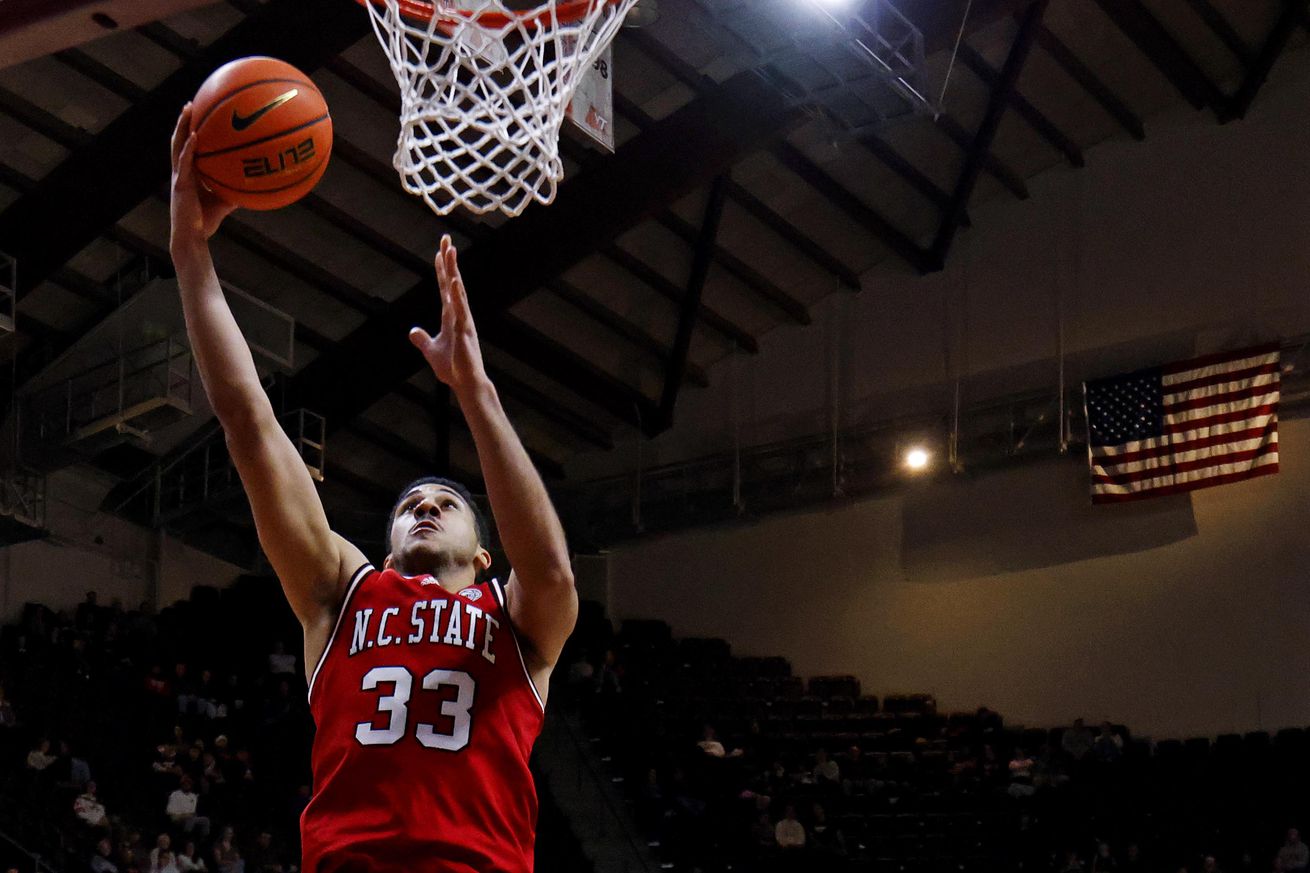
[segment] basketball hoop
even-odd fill
[[[564,172],[559,153],[560,130],[570,99],[599,54],[610,44],[635,0],[547,0],[528,9],[513,9],[503,0],[359,0],[369,11],[374,30],[387,55],[401,91],[401,127],[394,162],[406,191],[421,197],[439,215],[462,205],[477,214],[499,211],[512,218],[533,202],[551,203]]]

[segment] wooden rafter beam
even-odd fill
[[[449,390],[441,390],[435,395],[431,395],[409,382],[402,382],[394,387],[394,393],[423,410],[438,411],[438,420],[457,426],[467,435],[470,431],[462,415],[451,415],[452,411],[459,408],[451,403]],[[531,460],[546,478],[559,480],[566,477],[560,463],[529,446],[525,446]],[[435,427],[440,443],[442,427]],[[446,467],[450,466],[446,457]],[[438,389],[445,389],[440,384]],[[442,408],[443,399],[446,405]]]
[[[311,259],[296,252],[240,220],[239,213],[224,222],[220,230],[220,235],[261,258],[270,264],[301,280],[348,307],[362,314],[378,313],[385,307],[385,302],[361,290]]]
[[[728,195],[735,204],[739,205],[786,242],[793,246],[817,266],[832,274],[849,290],[858,291],[860,287],[859,277],[852,269],[830,253],[820,244],[739,184],[730,180],[728,184]],[[645,131],[657,123],[642,108],[617,91],[613,94],[616,113],[629,121],[640,130]]]
[[[941,267],[933,263],[923,249],[876,210],[807,157],[800,149],[786,141],[776,144],[772,151],[785,167],[823,195],[887,246],[889,250],[920,273],[931,272]]]
[[[783,290],[753,267],[715,242],[711,250],[712,259],[729,274],[744,284],[794,323],[804,325],[811,324],[811,317],[805,305]],[[656,216],[659,223],[693,246],[699,246],[702,241],[697,230],[670,210]]]
[[[1140,0],[1093,0],[1122,33],[1123,32],[1195,109],[1213,108],[1218,112],[1227,102],[1226,97],[1186,50]]]
[[[100,85],[109,91],[131,102],[145,98],[149,92],[126,77],[77,48],[70,48],[55,53],[53,57],[66,66]]]
[[[378,426],[363,417],[358,417],[347,426],[346,431],[352,435],[364,440],[383,452],[427,474],[442,466],[439,452],[430,456],[425,454],[416,447],[397,436],[394,432]],[[479,492],[483,490],[481,477],[466,470],[451,468],[448,462],[445,466],[451,476],[464,483],[472,491]]]
[[[662,366],[666,366],[672,350],[663,342],[638,325],[623,317],[565,280],[556,278],[548,283],[547,287],[551,292],[577,310],[641,350]],[[707,372],[689,360],[686,373],[687,380],[700,387],[707,387],[709,383]]]
[[[844,211],[878,238],[895,254],[921,273],[931,271],[931,266],[926,261],[920,248],[889,221],[787,141],[781,138],[770,147],[773,152],[785,166],[807,183],[831,199]],[[713,83],[656,38],[634,29],[627,35],[641,51],[685,84],[699,93]]]
[[[231,58],[259,54],[275,54],[308,72],[367,34],[367,23],[352,0],[325,0],[315,7],[314,39],[304,39],[304,9],[301,0],[272,0],[215,41],[199,51],[159,85],[80,146],[26,194],[0,212],[0,238],[6,241],[6,249],[24,264],[19,291],[36,286],[108,227],[165,184],[169,173],[167,149],[143,147],[143,143],[167,144],[179,110],[214,68]]]
[[[655,433],[667,430],[673,423],[674,411],[686,368],[694,329],[701,303],[701,299],[713,256],[713,252],[726,197],[726,179],[721,176],[712,185],[694,254],[672,353],[669,361],[656,419],[651,428]]]
[[[984,159],[982,168],[1019,200],[1027,200],[1030,196],[1024,178],[994,155],[989,153]],[[975,135],[970,133],[951,116],[945,113],[935,119],[936,127],[963,151],[967,160],[972,151]]]
[[[1065,156],[1070,165],[1081,168],[1086,165],[1082,149],[1047,116],[1020,93],[1016,85],[1008,95],[1010,105],[1048,144]],[[996,89],[1000,80],[1000,75],[976,50],[963,41],[960,46],[960,60],[991,89]]]
[[[432,261],[412,252],[385,234],[378,231],[355,216],[320,195],[312,192],[300,201],[299,205],[412,271],[418,276],[429,276],[433,269]],[[566,430],[574,436],[599,447],[609,449],[613,444],[608,434],[598,430],[590,420],[577,416],[546,416],[552,424]],[[523,396],[521,383],[504,373],[497,381],[507,394]],[[522,350],[512,347],[505,350],[512,356],[521,356]],[[542,403],[526,402],[530,406],[541,412]],[[555,344],[555,353],[562,353],[563,347]],[[524,362],[530,365],[537,365],[533,359]],[[552,341],[543,340],[549,348]],[[540,399],[533,396],[530,400]]]
[[[1129,108],[1125,101],[1116,94],[1050,30],[1043,26],[1038,32],[1036,39],[1039,46],[1090,96],[1136,140],[1140,141],[1145,138],[1144,126],[1140,117]]]
[[[505,316],[512,305],[582,259],[612,243],[621,234],[733,166],[740,157],[787,130],[800,117],[754,76],[742,75],[720,84],[618,149],[616,156],[578,179],[565,182],[550,210],[534,209],[499,228],[494,236],[466,247],[461,254],[461,268],[470,288],[478,289],[472,301],[483,340],[536,357],[540,367],[577,393],[624,421],[642,423],[654,420],[654,402],[637,389],[579,357],[552,357],[538,332]],[[403,337],[411,325],[434,321],[435,279],[429,275],[342,341],[334,352],[309,364],[295,379],[300,404],[348,421],[382,388],[407,380],[422,361],[396,337]],[[366,357],[372,363],[365,373],[357,364]],[[697,162],[684,159],[688,151],[698,155]]]
[[[623,269],[632,274],[645,285],[680,307],[684,298],[684,291],[662,273],[617,244],[608,244],[600,252]],[[706,304],[701,303],[698,310],[700,321],[731,343],[751,354],[758,353],[758,343],[751,334]]]
[[[961,171],[952,199],[952,203],[931,245],[931,256],[938,264],[944,262],[959,226],[959,213],[964,208],[972,194],[1007,106],[1011,103],[1014,90],[1030,51],[1049,0],[1037,0],[1023,12],[1018,31],[1007,55],[1006,60],[992,88],[984,116],[975,135],[970,155]]]
[[[512,377],[505,371],[489,363],[486,370],[502,393],[536,413],[540,417],[567,429],[596,447],[608,451],[615,447],[611,433],[594,418],[582,415],[534,387]]]
[[[366,72],[343,58],[338,57],[326,64],[329,71],[360,91],[377,105],[394,114],[400,111],[399,97],[394,88],[380,82]],[[788,299],[784,293],[727,251],[716,247],[716,259],[735,275],[762,296],[782,307],[793,320],[797,320],[795,301]],[[561,149],[574,160],[585,167],[594,163],[594,158],[581,146],[562,136]],[[369,174],[376,179],[390,172],[389,168],[383,170],[370,158],[356,150],[349,156],[353,165],[374,164],[369,169]],[[685,223],[670,211],[666,210],[656,216],[658,221],[678,233],[678,226]],[[462,232],[475,238],[482,236],[481,228],[465,226]],[[788,309],[788,303],[795,304]],[[802,316],[808,319],[808,312]]]
[[[1252,67],[1256,58],[1256,52],[1246,42],[1218,8],[1209,0],[1185,0],[1189,6],[1234,56],[1246,67]]]
[[[898,152],[888,143],[874,134],[861,137],[858,141],[861,145],[905,181],[919,193],[940,209],[945,209],[949,205],[950,195],[929,177]],[[962,225],[968,227],[971,223],[966,212],[961,221]]]
[[[835,255],[828,251],[820,241],[799,231],[784,217],[753,193],[734,181],[729,180],[728,188],[733,200],[763,225],[773,231],[784,241],[795,247],[813,262],[836,276],[847,290],[860,291],[861,285],[858,273]]]
[[[1224,123],[1244,117],[1259,90],[1267,78],[1276,60],[1282,53],[1293,33],[1307,14],[1307,0],[1283,0],[1281,12],[1272,29],[1232,98],[1226,102],[1219,112],[1220,121]]]
[[[67,122],[8,89],[0,88],[0,111],[50,140],[72,151],[86,146],[94,138],[91,133]]]

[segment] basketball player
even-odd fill
[[[532,870],[537,801],[527,759],[543,722],[548,677],[576,620],[577,600],[563,530],[545,490],[487,378],[453,244],[443,237],[435,263],[441,296],[441,327],[435,338],[416,326],[408,339],[456,397],[474,438],[488,495],[512,572],[505,583],[478,580],[491,563],[482,518],[464,486],[442,479],[423,479],[403,490],[388,522],[388,554],[380,569],[371,566],[361,551],[331,530],[309,473],[276,418],[216,277],[207,241],[231,210],[196,183],[189,105],[183,111],[172,140],[171,245],[193,354],[251,505],[260,541],[304,630],[304,649],[311,709],[318,730],[313,749],[314,794],[301,820],[306,873],[517,873]]]

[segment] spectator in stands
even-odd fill
[[[617,657],[614,651],[611,649],[606,651],[600,667],[596,674],[596,684],[597,692],[603,697],[619,694],[622,690],[622,671],[617,662]]]
[[[184,845],[183,851],[177,855],[177,866],[180,873],[208,873],[204,859],[200,857],[196,843],[192,840],[187,840]]]
[[[1076,849],[1070,849],[1066,850],[1063,862],[1058,868],[1059,873],[1082,873],[1085,869],[1085,865]]]
[[[170,820],[186,834],[195,833],[199,839],[205,839],[209,835],[211,824],[208,817],[197,814],[199,798],[193,789],[192,778],[183,775],[179,787],[169,795],[165,811]]]
[[[234,673],[228,675],[225,686],[220,692],[219,701],[226,711],[228,717],[232,719],[244,710],[246,701],[246,690],[243,686],[239,676]]]
[[[158,664],[153,664],[144,682],[144,687],[147,692],[153,696],[161,698],[170,696],[171,690],[168,680],[164,677],[162,667]]]
[[[91,873],[119,873],[119,868],[111,859],[113,848],[110,840],[107,836],[101,838],[97,843],[88,865]]]
[[[591,662],[585,654],[580,654],[570,665],[568,671],[568,686],[576,691],[594,689],[595,675],[596,671]]]
[[[268,668],[270,673],[276,676],[283,675],[295,676],[296,672],[296,656],[287,652],[283,640],[276,640],[273,650],[268,657]]]
[[[297,787],[296,792],[290,803],[288,817],[293,832],[298,829],[300,818],[311,798],[311,787],[307,784],[302,784]]]
[[[1122,757],[1123,739],[1114,730],[1110,722],[1104,721],[1101,726],[1099,735],[1095,739],[1093,749],[1097,760],[1106,764],[1116,763]]]
[[[815,753],[815,764],[812,769],[811,774],[815,782],[823,786],[836,786],[841,784],[841,772],[837,761],[830,758],[826,749],[821,747]]]
[[[178,780],[184,775],[181,767],[177,760],[177,748],[172,742],[156,746],[156,759],[152,765],[155,785],[165,791],[178,784]]]
[[[811,850],[828,859],[845,857],[848,853],[844,835],[838,827],[827,820],[825,808],[821,804],[815,803],[812,808],[812,823],[809,834]]]
[[[1048,742],[1043,744],[1036,759],[1032,772],[1033,785],[1037,788],[1048,787],[1058,787],[1069,782],[1069,776],[1065,769],[1064,764],[1054,745]]]
[[[1221,869],[1218,863],[1216,856],[1212,855],[1204,855],[1201,867],[1203,873],[1222,873]]]
[[[752,840],[758,854],[766,853],[777,847],[775,827],[771,821],[767,811],[760,811],[752,830]]]
[[[97,787],[95,781],[86,782],[85,790],[73,801],[73,813],[88,826],[95,829],[108,829],[109,825],[108,817],[105,808],[97,798]]]
[[[705,754],[715,758],[724,758],[727,754],[724,746],[717,738],[715,729],[712,725],[706,724],[703,729],[703,736],[697,745]]]
[[[178,713],[183,715],[190,714],[193,710],[195,699],[195,684],[193,679],[189,674],[188,665],[184,662],[177,662],[174,667],[172,683],[172,691],[176,699]]]
[[[0,683],[0,731],[7,731],[17,726],[18,722],[14,709],[11,703],[7,698],[4,686]]]
[[[799,850],[804,848],[806,844],[806,832],[804,827],[797,819],[794,805],[789,803],[785,808],[783,818],[776,823],[775,830],[775,840],[779,848],[783,850]]]
[[[234,829],[230,826],[224,828],[219,839],[214,843],[213,852],[216,873],[244,873],[244,862],[240,853],[236,846]]]
[[[1118,868],[1118,864],[1111,850],[1109,843],[1100,840],[1097,845],[1097,850],[1092,860],[1091,873],[1115,873]]]
[[[1298,829],[1294,827],[1287,830],[1285,842],[1278,852],[1277,859],[1284,873],[1304,873],[1310,864],[1310,848],[1301,840]]]
[[[260,832],[254,845],[250,849],[246,857],[246,868],[249,873],[284,873],[284,865],[279,859],[279,854],[273,844],[273,834],[269,831],[265,830]]]
[[[1073,726],[1064,731],[1061,740],[1061,745],[1064,752],[1076,763],[1083,761],[1092,750],[1094,738],[1090,730],[1086,728],[1082,717],[1074,721]]]
[[[51,746],[50,740],[43,737],[27,756],[26,764],[29,769],[38,772],[44,771],[58,759],[49,753]]]
[[[1010,782],[1006,790],[1011,797],[1018,799],[1032,796],[1036,790],[1033,784],[1033,771],[1036,765],[1035,760],[1027,753],[1023,747],[1016,747],[1014,756],[1008,763]]]
[[[205,668],[201,673],[200,679],[194,691],[194,707],[197,714],[209,720],[213,720],[220,717],[220,689],[211,670]]]
[[[202,753],[203,741],[197,740],[187,748],[186,754],[180,764],[184,776],[189,777],[193,785],[198,784],[203,777],[204,772],[203,751]]]
[[[92,634],[98,629],[100,609],[97,604],[97,593],[93,590],[86,592],[84,601],[77,606],[75,617],[75,627],[78,632],[85,634]]]
[[[74,753],[70,744],[66,741],[60,741],[60,756],[68,762],[68,786],[80,790],[92,779],[88,762],[82,757]]]
[[[1131,842],[1126,848],[1120,873],[1145,873],[1147,866],[1142,859],[1139,844],[1135,842]]]
[[[149,852],[149,873],[180,873],[174,853],[172,852],[170,835],[166,833],[160,833],[157,838],[155,847]]]
[[[118,844],[114,858],[115,865],[124,873],[134,869],[139,869],[137,864],[135,851],[130,841],[126,839],[121,839]]]
[[[842,776],[842,788],[845,795],[872,793],[873,789],[870,784],[868,762],[861,749],[858,745],[851,745],[845,755],[845,761],[839,771]]]
[[[294,705],[290,689],[290,683],[284,678],[279,681],[275,694],[267,699],[264,707],[263,722],[266,727],[273,727],[283,724],[289,717],[293,711]]]

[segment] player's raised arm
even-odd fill
[[[436,338],[416,327],[410,332],[411,341],[423,354],[439,380],[449,386],[456,397],[473,436],[500,539],[513,569],[507,588],[510,616],[530,650],[531,668],[540,680],[554,665],[577,619],[577,598],[564,531],[542,481],[504,411],[495,388],[486,373],[454,246],[447,235],[442,240],[435,264],[441,292],[441,328]]]
[[[263,388],[247,344],[229,308],[215,272],[208,241],[232,208],[199,186],[193,170],[194,139],[188,105],[181,114],[172,139],[171,234],[170,249],[175,264],[188,335],[207,396],[223,428],[227,444],[251,504],[260,541],[298,618],[306,628],[307,661],[316,635],[311,632],[334,617],[343,576],[364,563],[363,555],[333,534],[304,463],[281,428]]]

